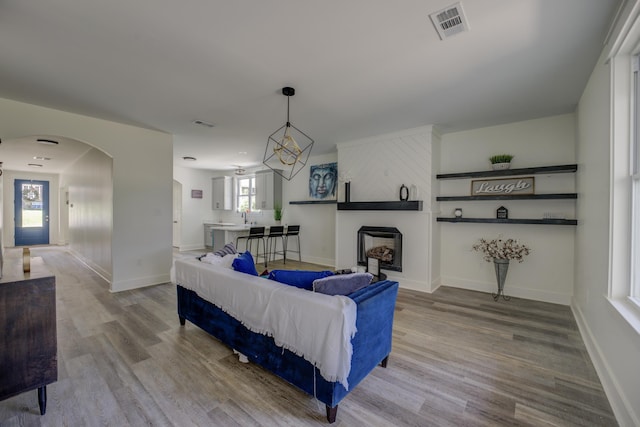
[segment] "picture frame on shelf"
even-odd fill
[[[376,258],[368,257],[367,258],[367,271],[376,277],[380,276],[380,260]]]

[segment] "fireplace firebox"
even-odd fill
[[[358,265],[367,265],[367,258],[375,258],[379,260],[380,269],[402,272],[402,234],[397,228],[391,227],[363,226],[358,230],[357,259]]]

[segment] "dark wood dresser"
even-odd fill
[[[46,385],[57,381],[57,342],[56,319],[55,277],[44,264],[41,258],[32,258],[31,263],[31,272],[23,273],[22,260],[5,260],[2,277],[0,281],[0,401],[27,391],[37,389],[40,413],[44,414],[46,410]]]

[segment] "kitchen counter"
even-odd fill
[[[239,224],[229,225],[209,224],[210,228],[215,230],[232,231],[241,231],[248,230],[252,226],[248,224],[246,225]]]
[[[237,237],[240,236],[247,235],[250,228],[252,227],[265,227],[265,232],[268,232],[270,225],[254,224],[239,224],[219,222],[204,222],[204,237],[205,247],[211,247],[213,251],[219,250],[227,243],[231,242],[235,243]]]

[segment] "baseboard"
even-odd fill
[[[410,279],[400,276],[396,276],[387,271],[383,271],[387,276],[387,280],[398,281],[400,288],[412,290],[421,292],[432,293],[434,289],[432,289],[429,283],[425,281],[421,281]]]
[[[442,286],[442,282],[441,277],[437,277],[439,278],[434,279],[431,284],[431,292],[435,292],[438,288]]]
[[[111,273],[105,270],[101,267],[74,250],[68,248],[68,252],[79,261],[99,276],[106,282],[109,284],[110,288],[112,283],[111,278],[112,278]]]
[[[630,426],[640,426],[640,419],[638,415],[633,413],[633,407],[628,401],[623,394],[619,392],[620,388],[594,336],[589,327],[583,314],[574,298],[570,307],[576,320],[577,325],[588,352],[613,411],[617,422],[621,427]]]
[[[504,290],[508,296],[558,304],[570,306],[572,295],[554,292],[537,290],[538,289],[519,288],[515,286],[508,286],[508,283]],[[441,285],[452,287],[488,293],[495,293],[497,289],[495,283],[476,282],[458,278],[444,277],[441,281]]]
[[[166,274],[164,275],[149,276],[140,278],[113,282],[112,281],[111,290],[112,293],[135,289],[167,283],[171,282],[170,274]]]
[[[302,254],[302,261],[305,262],[320,265],[331,267],[335,269],[335,259],[329,259],[317,257],[312,257]],[[295,253],[291,253],[287,252],[287,259],[289,259],[297,261],[299,256]]]
[[[204,252],[211,251],[211,247],[207,248],[206,248],[201,244],[191,244],[187,245],[180,245],[178,249],[180,252],[184,251],[188,251],[201,250],[204,254]]]

